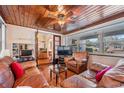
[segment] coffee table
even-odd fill
[[[52,80],[52,73],[55,73],[56,77],[56,85],[57,85],[59,77],[60,77],[60,73],[64,73],[63,72],[65,73],[65,78],[67,78],[67,69],[66,65],[55,64],[54,66],[53,64],[49,66],[50,72],[50,80]]]

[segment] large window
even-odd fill
[[[104,53],[118,54],[124,54],[124,34],[117,34],[119,35],[115,35],[105,36],[104,39]]]
[[[124,56],[124,31],[103,31],[105,32],[100,31],[102,32],[98,32],[95,34],[91,34],[90,36],[90,34],[87,36],[83,36],[79,38],[81,39],[78,39],[80,43],[78,44],[81,46],[78,48],[82,50],[80,51],[84,50],[82,51],[86,50],[91,53],[95,53],[106,54],[110,54],[114,55],[112,54],[119,56],[117,55],[122,56]]]
[[[85,36],[80,37],[80,42],[82,42],[82,45],[81,46],[83,50],[87,50],[89,52],[94,53],[98,53],[99,51],[99,43],[98,34],[94,34],[96,33],[92,34],[91,32],[91,35],[89,34]]]
[[[99,47],[98,38],[91,38],[93,39],[89,39],[85,40],[86,44],[86,50],[93,53],[97,53],[99,51]]]

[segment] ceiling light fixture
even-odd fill
[[[65,19],[65,15],[62,13],[60,12],[62,12],[64,7],[62,6],[64,5],[58,5],[58,13],[59,11],[58,16],[58,22],[62,29],[63,25],[64,27]]]
[[[58,8],[58,10],[60,13],[63,9],[63,5],[58,5],[57,10]]]

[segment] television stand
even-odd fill
[[[64,56],[62,55],[63,56],[59,56],[58,59],[58,63],[61,64],[65,64],[64,60]]]
[[[30,61],[34,61],[35,60],[34,57],[30,56],[21,56],[18,58],[18,62],[23,62]]]

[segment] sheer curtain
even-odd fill
[[[2,49],[2,24],[0,22],[0,53]]]
[[[2,52],[5,51],[6,39],[6,28],[5,24],[2,19],[0,15],[0,58],[2,56]]]

